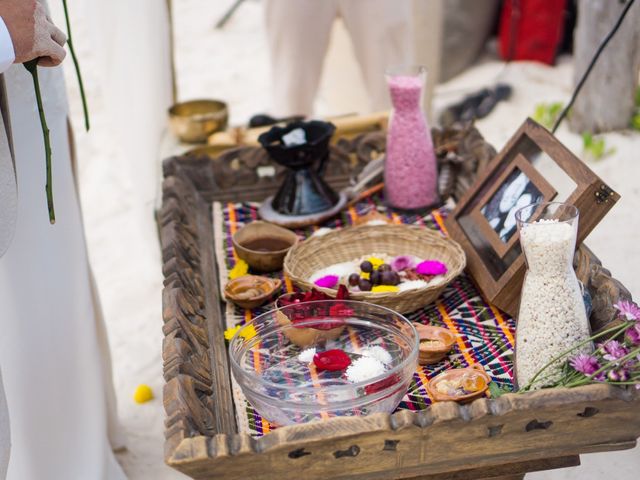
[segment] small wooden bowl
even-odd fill
[[[445,344],[441,347],[430,347],[419,343],[419,363],[422,365],[428,365],[438,363],[446,356],[453,346],[456,340],[455,335],[445,328],[414,323],[419,336],[420,342],[427,340],[437,340]]]
[[[224,102],[215,100],[194,100],[173,105],[169,110],[170,127],[173,132],[181,141],[189,143],[202,143],[206,142],[209,136],[215,132],[226,129],[228,119],[228,111],[227,106]]]
[[[248,224],[236,232],[233,236],[232,241],[237,255],[246,262],[253,269],[260,272],[270,272],[282,269],[284,259],[290,248],[298,242],[298,236],[293,232],[284,228],[262,221],[257,221]],[[261,241],[265,241],[265,246],[268,246],[269,242],[274,240],[288,246],[272,250],[259,250],[248,246]]]
[[[229,281],[225,287],[224,292],[226,298],[242,308],[249,309],[255,308],[267,302],[276,292],[281,287],[282,283],[280,279],[273,279],[265,277],[250,275],[246,275]]]
[[[426,386],[427,392],[434,402],[445,401],[454,401],[460,403],[468,403],[485,395],[485,392],[488,390],[491,379],[481,366],[477,365],[473,365],[472,367],[449,370],[438,375],[429,381]],[[459,379],[465,375],[478,376],[482,378],[485,384],[483,388],[475,392],[464,395],[454,396],[439,392],[437,388],[438,383],[444,380],[454,381]]]

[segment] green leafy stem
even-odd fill
[[[84,86],[79,63],[74,46],[70,21],[70,17],[68,11],[67,0],[62,0],[64,11],[67,30],[67,42],[77,76],[82,103],[85,123],[86,132],[90,130],[90,121]]]
[[[528,384],[521,388],[519,392],[525,392],[531,390],[534,384],[536,384],[541,374],[553,365],[560,361],[567,359],[570,354],[602,337],[609,337],[612,339],[617,337],[625,331],[633,322],[625,322],[605,330],[573,346],[569,349],[563,352],[551,360],[540,369],[531,379]]]
[[[51,224],[55,224],[55,215],[53,199],[52,182],[51,152],[50,133],[46,120],[42,98],[37,70],[38,58],[24,63],[24,67],[31,73],[33,80],[40,120],[42,128],[45,150],[46,172],[46,184],[45,188],[46,192],[49,218]]]
[[[38,75],[38,63],[39,59],[35,59],[28,62],[24,63],[24,67],[28,70],[31,75],[33,80],[39,116],[42,130],[45,150],[46,178],[46,183],[45,187],[46,193],[49,218],[51,224],[55,224],[55,214],[52,184],[52,154],[50,136],[50,131],[47,124],[46,119]],[[68,44],[78,81],[82,103],[86,130],[89,131],[90,127],[89,115],[83,81],[79,64],[73,43],[71,27],[68,10],[67,1],[62,0],[67,30]]]

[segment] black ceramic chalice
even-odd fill
[[[330,211],[335,208],[340,201],[340,197],[321,177],[329,155],[329,142],[336,128],[333,124],[320,121],[295,121],[284,127],[275,126],[257,139],[267,151],[272,159],[287,169],[284,182],[274,197],[270,199],[270,208],[276,215],[306,217]]]

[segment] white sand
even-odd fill
[[[163,464],[162,345],[161,295],[162,281],[160,257],[153,217],[153,198],[139,198],[134,187],[136,180],[127,177],[122,166],[126,160],[117,156],[111,147],[100,93],[93,82],[91,65],[100,59],[82,50],[83,39],[89,35],[82,23],[80,0],[72,0],[71,5],[75,13],[75,40],[80,49],[92,111],[93,129],[90,135],[82,133],[81,110],[71,64],[66,64],[73,118],[77,136],[81,191],[90,253],[101,294],[113,353],[114,373],[121,418],[128,437],[128,451],[118,456],[131,479],[170,480],[184,477]],[[248,1],[222,32],[213,30],[214,21],[233,1],[174,0],[179,93],[181,98],[214,97],[225,99],[230,105],[232,122],[239,123],[254,113],[267,109],[269,94],[266,50],[264,46],[260,2]],[[607,143],[617,148],[615,155],[589,165],[622,195],[622,199],[589,238],[588,243],[609,269],[633,292],[640,293],[640,279],[633,268],[640,265],[640,243],[632,236],[640,231],[640,218],[636,211],[640,201],[640,164],[637,153],[640,149],[640,134],[622,132],[606,135]],[[460,89],[475,89],[492,83],[497,76],[515,86],[512,101],[500,105],[492,115],[478,123],[480,131],[499,149],[540,101],[567,101],[571,84],[571,64],[565,59],[556,69],[534,64],[513,64],[503,71],[500,62],[485,62],[438,89],[436,107],[460,97]],[[640,467],[640,449],[626,452],[583,456],[583,467],[550,473],[531,474],[529,479],[600,479],[606,476],[623,480],[632,480]],[[351,65],[351,49],[333,46],[318,104],[320,114],[344,112],[330,102],[336,98],[363,99],[357,75],[346,78],[331,68],[337,63]],[[144,405],[136,405],[131,397],[138,383],[148,383],[158,398]],[[581,156],[581,139],[563,126],[558,136],[577,155]],[[327,91],[327,86],[342,85],[343,92]],[[55,19],[61,17],[54,4]]]

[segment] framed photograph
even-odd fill
[[[580,213],[577,244],[579,245],[617,201],[620,197],[585,164],[558,141],[551,133],[531,119],[527,119],[503,149],[480,174],[476,182],[458,204],[447,220],[447,227],[451,236],[461,244],[467,256],[468,271],[487,300],[513,317],[517,314],[520,292],[526,267],[520,245],[514,215],[519,208],[535,202],[558,201],[571,203],[579,209]]]
[[[518,154],[497,179],[494,184],[479,201],[471,214],[480,227],[496,252],[502,259],[518,240],[515,216],[517,210],[532,203],[552,201],[558,193],[522,154]]]

